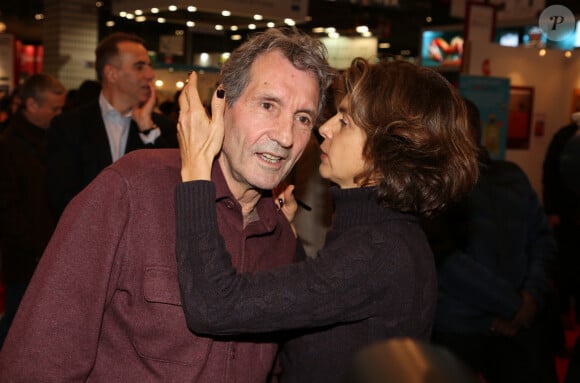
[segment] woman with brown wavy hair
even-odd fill
[[[429,340],[434,316],[437,291],[435,266],[432,253],[419,221],[420,217],[431,216],[470,190],[476,182],[478,171],[475,145],[470,137],[464,103],[454,88],[436,72],[401,61],[372,63],[357,58],[343,74],[336,93],[337,113],[319,128],[322,137],[320,174],[337,185],[329,189],[336,205],[332,225],[319,256],[277,269],[252,275],[236,273],[219,231],[215,210],[215,188],[208,178],[194,169],[201,163],[211,163],[223,135],[223,124],[218,117],[211,121],[197,110],[201,107],[186,90],[181,102],[189,107],[189,121],[196,121],[195,126],[180,125],[183,183],[176,188],[177,255],[182,301],[188,325],[193,332],[215,336],[234,336],[251,333],[276,333],[286,335],[279,361],[282,368],[280,380],[284,382],[339,382],[344,379],[354,353],[371,343],[395,337],[408,337],[421,340]],[[282,212],[292,219],[297,204],[289,188],[280,195]],[[224,100],[214,96],[212,103],[214,110],[224,110]],[[275,100],[265,99],[265,110],[275,110]],[[195,81],[190,81],[191,89],[195,90]],[[206,199],[191,198],[206,194]]]

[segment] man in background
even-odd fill
[[[66,89],[59,81],[46,74],[37,74],[28,78],[21,88],[20,96],[22,101],[20,109],[14,114],[7,129],[0,137],[0,247],[2,276],[5,286],[5,312],[0,323],[0,348],[3,342],[30,279],[54,229],[55,220],[49,208],[46,191],[46,158],[47,130],[52,119],[60,113],[65,103]]]
[[[72,198],[86,186],[106,167],[128,152],[143,148],[177,148],[176,125],[163,116],[153,112],[156,100],[153,82],[154,74],[144,42],[139,36],[123,33],[114,33],[104,38],[96,48],[96,70],[102,89],[99,98],[65,113],[53,121],[49,133],[48,159],[49,199],[52,207],[59,216]]]

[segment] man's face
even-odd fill
[[[152,69],[150,59],[144,46],[135,42],[126,41],[118,44],[119,55],[110,65],[109,69],[113,71],[113,76],[108,77],[112,83],[114,97],[127,106],[131,108],[145,102],[151,95],[151,90],[154,73]]]
[[[27,99],[25,115],[28,120],[34,125],[44,129],[48,128],[52,119],[61,113],[65,102],[66,95],[64,94],[58,95],[48,91],[44,91],[41,103],[31,98]]]
[[[319,93],[319,87],[315,76],[309,72],[296,69],[280,52],[275,51],[258,56],[250,68],[250,76],[248,84],[236,102],[230,107],[226,108],[225,117],[225,134],[220,162],[229,186],[235,197],[240,197],[247,189],[259,189],[268,190],[277,186],[290,171],[304,150],[310,137],[316,118]]]

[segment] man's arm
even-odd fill
[[[123,183],[114,171],[105,171],[67,207],[51,240],[38,266],[18,311],[0,355],[0,382],[84,382],[90,373],[96,357],[103,314],[114,293],[122,261],[116,255],[127,220],[127,198]]]

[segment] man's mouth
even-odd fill
[[[272,154],[268,153],[258,153],[258,155],[265,161],[274,164],[276,164],[283,160],[283,157],[276,156]]]

